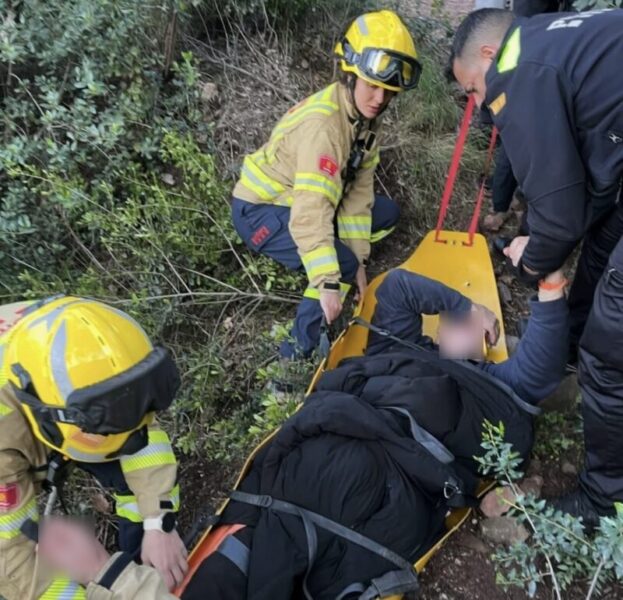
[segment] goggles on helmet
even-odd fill
[[[156,347],[147,357],[133,367],[105,381],[72,391],[68,396],[64,407],[49,406],[41,401],[27,372],[18,364],[11,366],[20,380],[21,388],[12,385],[19,400],[30,408],[39,422],[67,423],[76,426],[86,433],[103,435],[125,433],[138,427],[147,413],[161,411],[169,407],[172,402],[180,384],[179,372],[168,351],[161,347]]]
[[[395,51],[376,48],[365,48],[362,53],[355,53],[347,40],[343,40],[342,45],[345,61],[359,68],[363,75],[373,80],[406,90],[410,90],[417,87],[422,70],[422,66],[416,59]]]

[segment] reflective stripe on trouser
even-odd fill
[[[39,600],[86,600],[87,597],[85,588],[79,584],[65,577],[59,577],[54,579],[45,591],[39,598]]]
[[[118,494],[113,494],[115,501],[115,511],[118,517],[126,519],[134,523],[142,523],[143,519],[142,515],[140,513],[137,501],[135,496],[131,494]],[[176,485],[171,492],[168,498],[174,508],[171,509],[175,512],[179,511],[180,501],[180,492],[179,485]]]
[[[0,514],[0,539],[12,539],[20,535],[23,523],[29,520],[38,521],[38,511],[35,497],[33,498],[23,506],[14,512]]]
[[[232,204],[232,216],[236,230],[250,249],[257,251],[275,260],[289,269],[299,270],[304,268],[295,243],[288,229],[290,211],[288,207],[265,204],[253,204],[234,198]],[[282,356],[292,357],[296,354],[308,355],[316,348],[319,338],[322,313],[318,300],[318,294],[307,291],[298,308],[291,336],[294,340],[282,343],[280,350]],[[376,196],[372,211],[371,231],[373,236],[381,230],[390,230],[396,223],[399,217],[399,207],[391,200],[384,196]],[[342,283],[351,284],[354,280],[359,264],[353,252],[340,240],[335,241],[335,250],[340,269]],[[263,232],[261,243],[257,244],[252,241],[258,232]]]

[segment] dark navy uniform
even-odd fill
[[[513,21],[487,77],[486,99],[520,185],[527,198],[530,239],[520,264],[543,275],[560,267],[581,239],[584,243],[569,300],[572,344],[580,346],[579,379],[582,393],[587,461],[580,479],[582,489],[602,514],[612,509],[612,500],[623,501],[623,367],[620,357],[623,334],[619,319],[623,306],[623,287],[620,274],[623,269],[623,205],[618,201],[623,173],[623,10],[537,16]]]

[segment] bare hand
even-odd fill
[[[500,332],[499,322],[496,315],[489,309],[483,305],[477,304],[472,304],[472,310],[479,313],[482,320],[482,324],[488,344],[492,346],[496,344],[499,338]]]
[[[518,264],[529,241],[529,236],[519,236],[514,238],[510,244],[503,250],[504,255],[511,259],[513,266],[517,267]]]
[[[340,315],[342,308],[342,304],[339,292],[327,291],[321,291],[320,296],[320,304],[328,324],[330,324]]]
[[[58,570],[68,575],[72,580],[84,585],[94,580],[110,558],[108,553],[86,524],[59,517],[48,517],[41,523],[37,551],[42,560],[53,570]]]
[[[187,551],[176,529],[168,533],[157,530],[150,530],[145,532],[142,544],[141,560],[144,565],[153,566],[159,573],[168,589],[171,590],[181,583],[188,569],[187,558]]]
[[[367,288],[367,277],[364,265],[360,265],[357,271],[356,276],[357,293],[355,296],[355,300],[357,301],[361,300],[364,296]]]

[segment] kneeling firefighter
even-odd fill
[[[0,333],[0,556],[0,594],[7,600],[85,598],[86,590],[67,578],[55,577],[36,567],[34,523],[38,520],[36,495],[42,485],[56,492],[72,464],[95,476],[104,487],[114,490],[119,529],[119,545],[128,555],[156,568],[170,588],[180,581],[186,569],[186,550],[175,528],[175,516],[180,504],[176,460],[167,434],[158,427],[154,414],[169,407],[181,382],[177,369],[166,349],[153,345],[142,328],[127,314],[98,302],[78,297],[57,297],[21,306],[12,326]],[[7,308],[0,308],[0,323],[7,322]]]
[[[285,359],[308,355],[318,346],[322,316],[330,323],[340,315],[344,297],[355,281],[361,295],[367,286],[366,267],[370,253],[370,244],[383,238],[391,232],[399,217],[398,206],[387,197],[374,194],[374,172],[379,160],[380,117],[396,93],[416,88],[421,70],[413,40],[405,25],[395,13],[384,10],[362,15],[354,21],[335,50],[341,71],[340,80],[306,99],[288,111],[274,129],[268,142],[257,151],[245,157],[240,178],[233,192],[232,208],[234,225],[249,248],[272,258],[290,269],[305,269],[309,284],[299,305],[291,335],[293,342],[283,342],[280,352]]]

